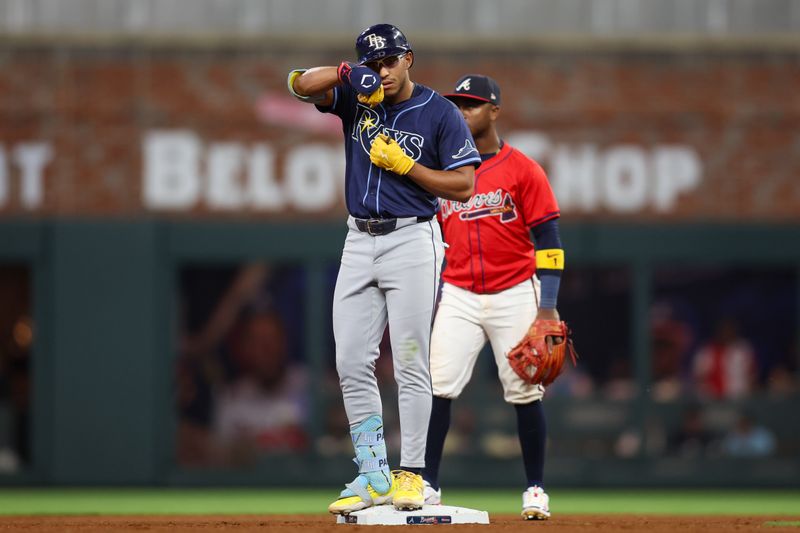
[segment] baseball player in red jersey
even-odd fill
[[[470,378],[478,355],[488,339],[492,347],[504,392],[504,400],[515,407],[527,483],[523,498],[522,516],[528,519],[546,519],[550,516],[548,495],[544,492],[543,475],[546,432],[544,415],[541,403],[545,388],[540,384],[528,384],[515,373],[506,358],[509,351],[525,334],[534,319],[557,319],[556,302],[564,258],[557,221],[561,213],[545,173],[539,165],[499,138],[494,124],[500,112],[501,95],[497,82],[486,76],[468,75],[460,78],[453,93],[444,95],[459,107],[472,133],[483,162],[476,171],[474,195],[465,203],[443,200],[439,215],[447,248],[441,301],[435,319],[431,340],[430,363],[434,399],[428,433],[424,472],[426,504],[442,503],[438,477],[444,441],[449,427],[451,402],[460,395]]]

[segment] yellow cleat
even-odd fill
[[[393,499],[394,509],[401,510],[414,510],[421,509],[424,503],[424,483],[421,475],[401,470],[392,471],[396,487]]]
[[[393,476],[392,484],[388,492],[384,494],[377,493],[370,484],[367,484],[366,491],[369,495],[366,499],[357,494],[352,494],[357,491],[353,489],[353,485],[358,483],[358,479],[346,487],[350,490],[345,490],[339,498],[328,506],[329,513],[340,515],[347,515],[353,512],[377,505],[382,505],[391,503],[393,495],[396,489],[396,483]],[[359,493],[365,489],[356,487]]]

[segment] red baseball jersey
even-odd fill
[[[444,281],[476,293],[489,293],[501,291],[532,277],[536,270],[535,251],[530,236],[530,228],[548,220],[559,217],[560,211],[546,175],[540,165],[509,145],[505,143],[500,151],[481,165],[475,173],[475,192],[467,203],[443,200],[438,216],[443,229],[444,240],[449,246],[446,250],[446,267],[443,273]]]

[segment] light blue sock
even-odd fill
[[[383,432],[383,424],[381,415],[372,415],[350,431],[356,454],[354,461],[359,466],[359,474],[350,486],[355,484],[364,489],[369,485],[379,494],[384,494],[390,490],[392,482],[392,478],[388,462]],[[353,496],[357,493],[361,494],[362,490],[347,488],[341,492],[341,497]]]

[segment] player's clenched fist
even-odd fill
[[[359,65],[344,61],[338,66],[337,74],[340,82],[348,84],[358,92],[357,99],[362,103],[374,107],[383,101],[384,97],[384,92],[379,75],[369,68],[363,65]]]
[[[385,134],[379,134],[373,141],[370,152],[370,160],[375,165],[399,175],[404,175],[408,174],[416,162],[409,156],[405,152],[401,146],[396,141]]]
[[[358,101],[364,104],[369,105],[370,108],[374,108],[374,107],[382,102],[384,98],[384,90],[382,85],[379,85],[377,89],[372,93],[368,95],[358,94],[357,97]]]

